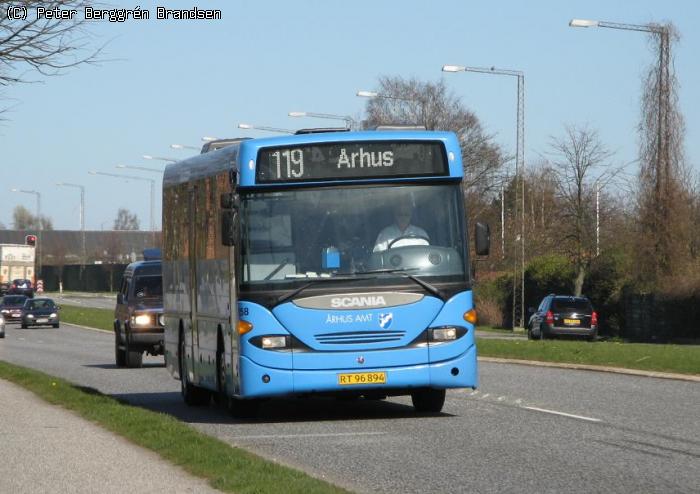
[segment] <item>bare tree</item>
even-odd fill
[[[607,163],[613,154],[601,142],[596,131],[585,127],[577,127],[573,125],[566,125],[563,137],[550,139],[550,153],[552,157],[552,173],[555,180],[559,207],[557,231],[560,236],[561,247],[570,257],[575,267],[576,277],[574,284],[575,295],[580,295],[591,261],[596,254],[595,241],[595,196],[596,190],[610,182],[619,172],[619,168],[612,167]]]
[[[117,217],[114,222],[113,230],[140,230],[140,224],[137,215],[130,213],[130,211],[124,208],[120,208],[117,213]]]
[[[33,70],[44,76],[60,75],[64,70],[84,64],[96,63],[101,49],[90,49],[92,35],[86,29],[86,21],[81,13],[88,6],[94,7],[96,3],[85,0],[59,0],[43,2],[0,0],[0,86],[8,86],[15,83],[32,82],[27,77],[27,73]],[[74,19],[49,19],[37,15],[36,11],[38,7],[49,10],[58,9],[79,11]],[[23,11],[24,19],[18,17]]]
[[[672,275],[690,254],[688,219],[690,215],[689,207],[688,171],[685,165],[683,152],[684,122],[678,103],[678,82],[671,52],[671,45],[679,40],[679,34],[672,24],[658,25],[656,30],[650,34],[650,42],[659,61],[650,66],[645,77],[642,99],[642,118],[639,126],[640,138],[640,165],[638,205],[641,230],[640,252],[649,262],[643,263],[652,269],[641,274],[647,281],[653,281],[662,275]]]
[[[52,220],[48,217],[44,215],[37,216],[31,213],[28,209],[21,205],[17,205],[13,211],[13,219],[14,229],[19,230],[53,230]]]
[[[493,138],[485,133],[476,115],[468,109],[457,96],[448,89],[443,81],[433,83],[399,77],[381,76],[378,81],[378,97],[368,100],[365,110],[367,116],[364,124],[368,127],[393,124],[424,126],[428,130],[446,130],[456,132],[460,139],[465,173],[465,190],[480,194],[489,191],[493,191],[501,184],[500,175],[505,159],[499,146],[493,142]]]

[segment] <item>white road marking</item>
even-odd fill
[[[235,439],[278,439],[301,438],[324,437],[336,437],[368,435],[382,435],[387,434],[384,432],[349,432],[345,433],[323,433],[301,434],[283,434],[261,435],[256,435],[236,436]]]
[[[602,420],[594,418],[584,416],[576,415],[558,411],[539,408],[535,407],[525,406],[521,408],[536,411],[563,416],[592,422],[602,422]]]

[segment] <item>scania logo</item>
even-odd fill
[[[335,297],[331,299],[331,307],[336,308],[361,307],[378,307],[387,305],[383,296],[348,296],[346,297]]]

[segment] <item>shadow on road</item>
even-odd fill
[[[117,364],[83,364],[82,367],[94,368],[109,369],[123,369],[115,365]],[[141,368],[164,368],[166,363],[159,363],[155,362],[153,363],[143,363]]]
[[[448,413],[430,414],[417,414],[412,406],[389,401],[360,399],[353,401],[344,401],[331,398],[301,398],[273,399],[262,402],[257,417],[253,419],[240,419],[233,417],[223,405],[217,405],[212,401],[209,406],[193,407],[185,405],[179,392],[165,392],[161,393],[141,393],[111,394],[110,396],[124,403],[171,415],[179,420],[190,423],[213,424],[243,424],[247,423],[258,424],[352,420],[398,419],[422,417],[452,417]]]

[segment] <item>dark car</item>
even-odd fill
[[[25,329],[31,326],[50,325],[57,329],[60,325],[59,318],[59,311],[60,307],[56,305],[52,299],[46,298],[35,298],[26,300],[22,310],[21,323],[21,328]]]
[[[20,295],[24,295],[30,298],[34,296],[34,289],[31,280],[27,279],[14,279],[7,292],[9,294]]]
[[[598,317],[589,299],[581,296],[559,295],[551,294],[543,299],[537,310],[529,309],[532,313],[528,325],[528,339],[542,339],[557,336],[575,336],[584,337],[592,341],[596,339],[598,330]]]
[[[0,312],[7,323],[12,322],[20,322],[22,314],[22,309],[26,300],[29,298],[24,295],[5,295],[0,304]]]
[[[164,334],[161,261],[143,261],[130,264],[125,269],[115,309],[114,329],[115,333],[115,359],[117,367],[141,367],[144,352],[154,355],[162,355],[164,351]]]

